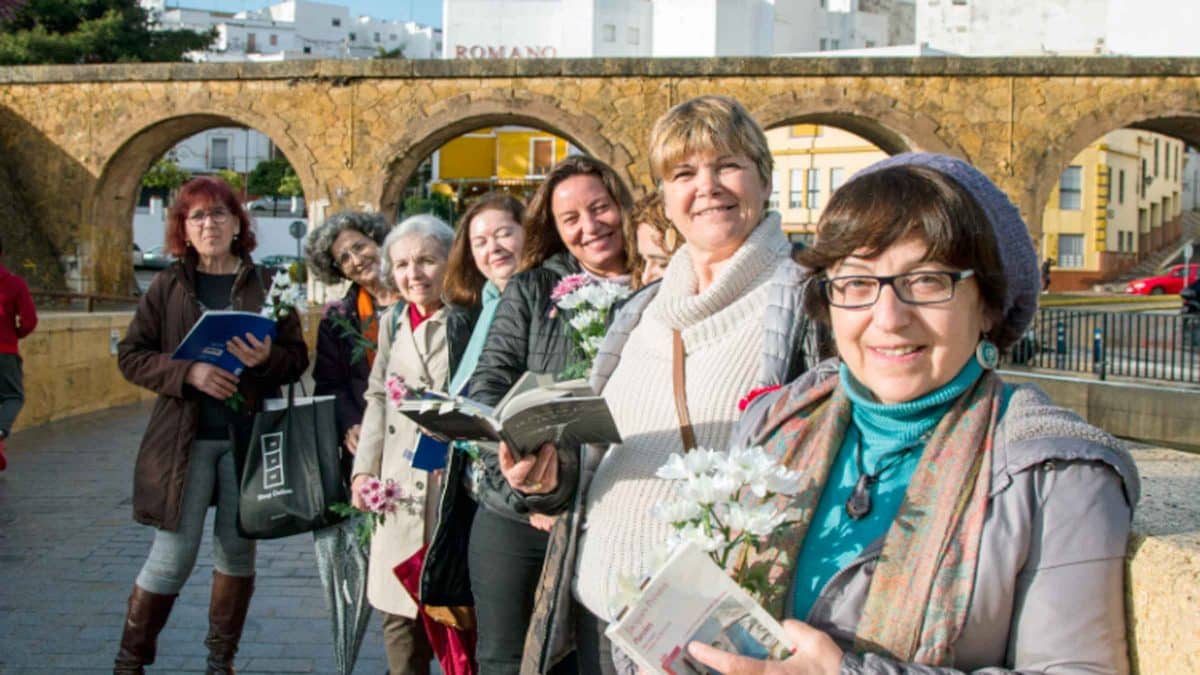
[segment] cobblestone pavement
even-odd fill
[[[131,515],[132,469],[138,443],[150,411],[148,403],[107,410],[15,433],[9,442],[9,469],[0,475],[0,674],[110,672],[120,637],[126,599],[151,543],[154,530],[133,522]],[[308,534],[258,544],[258,581],[237,660],[238,673],[333,673],[331,628]],[[211,509],[200,557],[160,639],[158,658],[150,673],[203,673],[204,645],[212,570]],[[386,673],[378,614],[374,615],[355,673]]]

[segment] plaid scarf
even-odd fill
[[[856,631],[856,649],[905,661],[933,665],[951,665],[954,659],[953,646],[963,629],[974,584],[982,530],[990,489],[993,437],[1002,396],[1002,383],[994,373],[986,371],[937,424],[925,446],[895,520],[888,530]],[[796,559],[851,418],[852,403],[835,376],[794,396],[785,396],[768,411],[766,423],[754,442],[804,476],[804,488],[793,497],[779,497],[778,507],[797,509],[802,515],[797,523],[772,541],[768,551],[742,561],[761,568],[775,588],[784,589],[762,600],[770,612],[782,618]]]

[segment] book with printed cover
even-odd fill
[[[462,397],[425,389],[422,399],[407,399],[399,404],[398,410],[411,419],[427,432],[444,439],[490,442],[504,441],[518,456],[532,453],[548,441],[565,448],[587,443],[620,443],[621,438],[606,402],[583,379],[564,382],[554,382],[552,376],[526,373],[513,386],[500,402],[493,407]]]
[[[605,635],[647,672],[668,675],[708,675],[715,672],[695,660],[686,650],[690,641],[699,641],[723,650],[758,659],[781,660],[790,656],[792,650],[779,623],[700,549],[691,543],[678,546],[663,566],[643,583],[640,596],[621,611],[607,629]]]
[[[214,365],[235,375],[241,375],[245,368],[244,364],[226,348],[226,343],[235,336],[245,340],[246,333],[251,333],[260,341],[269,335],[273,340],[277,335],[276,321],[253,312],[218,310],[205,311],[172,354],[172,360],[200,361]]]

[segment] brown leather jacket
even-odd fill
[[[190,449],[198,427],[199,393],[184,381],[192,361],[171,360],[171,355],[203,313],[195,295],[195,262],[179,260],[157,275],[143,296],[118,351],[118,365],[126,380],[158,393],[137,457],[134,472],[133,514],[136,521],[172,532],[178,529]],[[267,363],[243,372],[238,389],[247,401],[242,408],[247,424],[252,420],[251,413],[261,408],[263,399],[274,395],[282,384],[298,379],[308,366],[308,354],[298,317],[293,314],[278,323],[278,339],[273,342]],[[246,257],[233,285],[231,309],[258,312],[262,307],[266,293],[264,274]]]

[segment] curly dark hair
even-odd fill
[[[332,215],[305,237],[304,254],[308,265],[320,281],[327,284],[339,283],[346,278],[332,256],[331,249],[338,236],[345,230],[354,230],[375,241],[377,245],[381,245],[391,227],[384,216],[378,213],[344,211]]]

